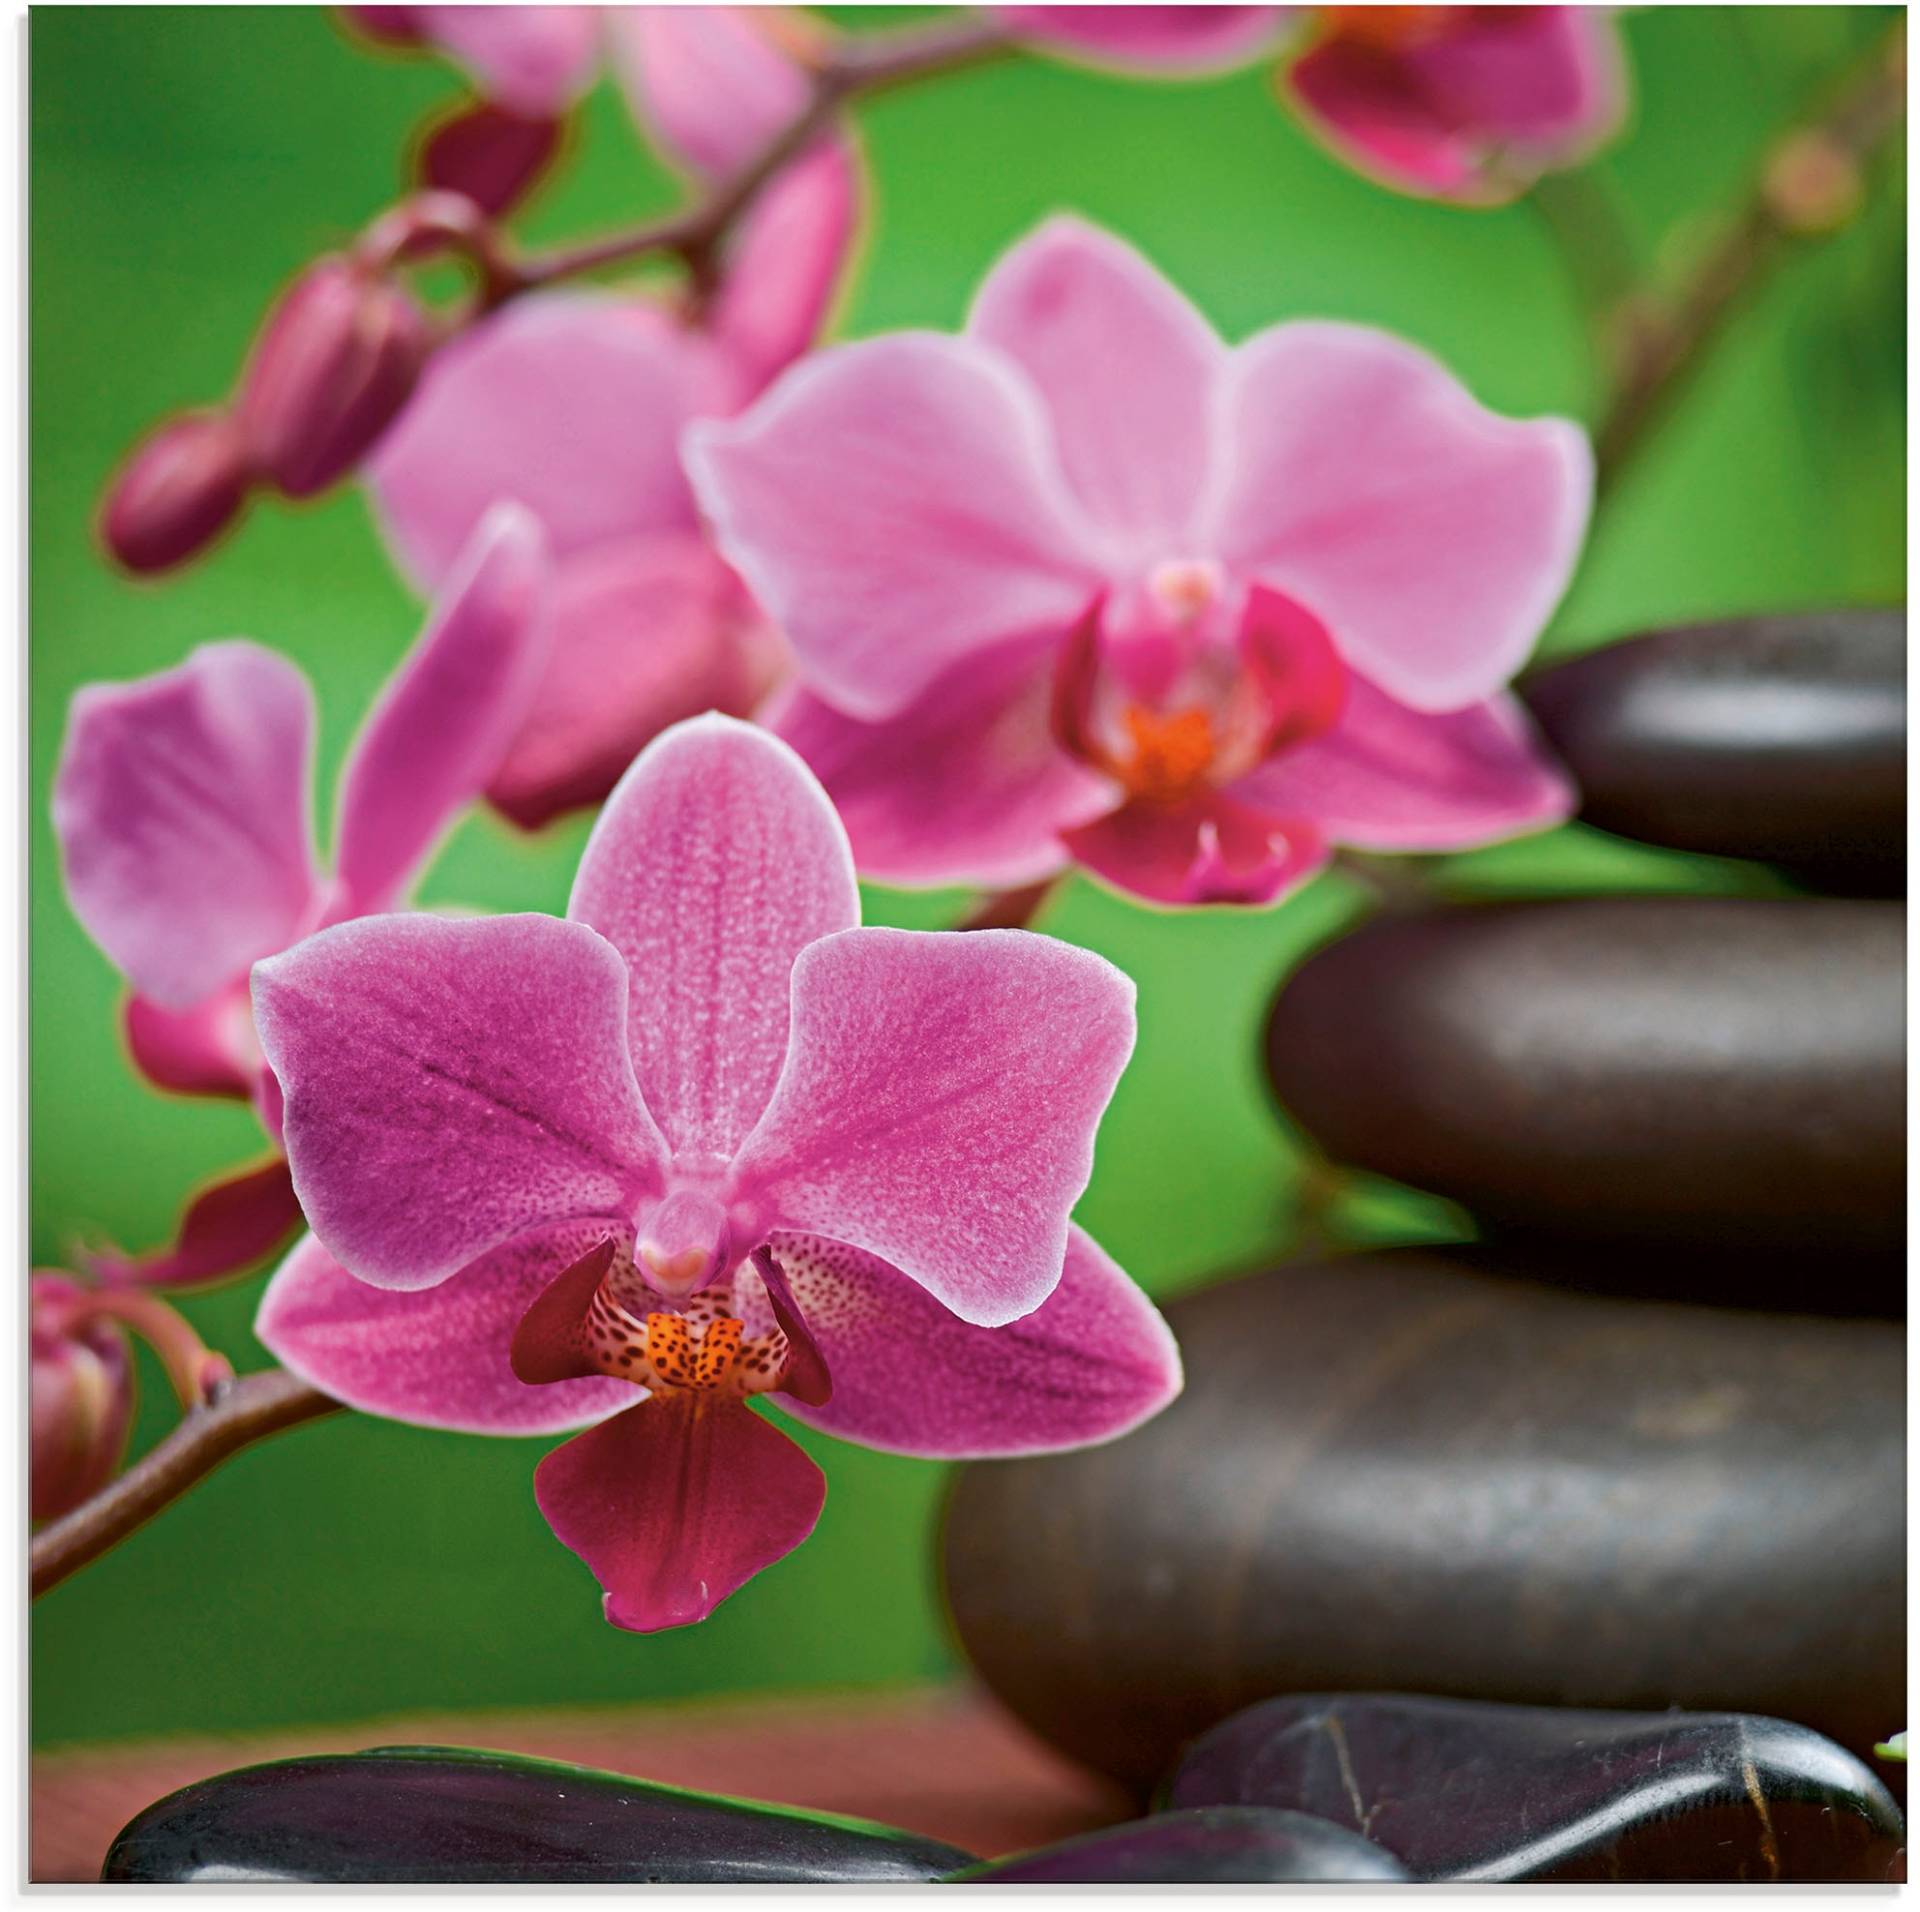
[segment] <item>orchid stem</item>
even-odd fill
[[[713,253],[769,180],[824,132],[848,103],[907,83],[983,62],[1012,49],[1009,30],[989,18],[964,17],[884,34],[850,37],[837,43],[816,65],[806,108],[742,166],[699,201],[673,215],[594,240],[501,265],[491,283],[483,286],[479,305],[482,312],[520,293],[651,255],[676,254],[697,279],[710,268]]]
[[[1771,143],[1741,203],[1698,257],[1677,292],[1665,297],[1641,294],[1619,312],[1627,359],[1614,394],[1594,434],[1599,484],[1604,494],[1672,409],[1734,313],[1795,241],[1810,241],[1849,224],[1865,191],[1865,173],[1903,124],[1905,101],[1905,29],[1902,23],[1876,44],[1822,111]]]
[[[1055,876],[1024,887],[983,894],[953,926],[956,930],[1013,929],[1028,927],[1056,889],[1059,879]]]
[[[286,1428],[340,1410],[342,1405],[283,1369],[242,1376],[216,1389],[206,1405],[195,1408],[149,1453],[94,1497],[34,1535],[30,1547],[30,1589],[36,1599],[127,1536],[235,1453]]]

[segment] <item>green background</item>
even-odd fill
[[[116,1037],[117,979],[65,909],[45,799],[73,687],[168,667],[201,640],[245,633],[296,657],[319,691],[321,808],[356,719],[417,626],[355,491],[300,509],[264,507],[208,561],[158,585],[121,580],[98,557],[89,526],[103,477],[156,415],[225,391],[266,301],[311,255],[341,243],[393,194],[408,130],[456,91],[449,69],[355,47],[319,9],[72,7],[32,14],[31,1116],[34,1262],[57,1264],[76,1235],[154,1245],[197,1179],[261,1151],[251,1116],[232,1106],[161,1099],[129,1072]],[[642,1639],[604,1627],[586,1571],[546,1533],[529,1488],[541,1443],[463,1438],[342,1416],[252,1452],[34,1610],[34,1736],[40,1744],[467,1706],[629,1701],[723,1690],[888,1684],[951,1667],[931,1560],[940,1469],[811,1439],[833,1485],[818,1535],[695,1630]],[[1198,84],[1127,83],[1021,57],[878,102],[860,112],[878,208],[838,330],[957,324],[972,286],[1001,249],[1053,208],[1075,207],[1140,244],[1232,337],[1294,314],[1334,315],[1393,327],[1439,353],[1493,406],[1593,415],[1593,380],[1565,273],[1534,207],[1475,214],[1395,198],[1342,171],[1281,114],[1262,70]],[[1836,239],[1798,251],[1736,322],[1680,409],[1610,499],[1548,646],[1582,647],[1655,622],[1747,609],[1888,601],[1903,595],[1904,214],[1887,179],[1867,217]],[[1265,1099],[1253,1039],[1275,979],[1356,907],[1345,878],[1326,877],[1276,913],[1157,916],[1075,881],[1043,922],[1121,963],[1140,983],[1140,1048],[1106,1121],[1081,1219],[1161,1297],[1284,1244],[1298,1157]],[[1783,122],[1892,17],[1869,9],[1672,8],[1625,15],[1637,99],[1630,132],[1596,166],[1655,268],[1670,270]],[[674,191],[604,84],[588,102],[573,153],[521,222],[531,238],[582,234],[670,204]],[[559,910],[586,827],[580,819],[531,841],[479,816],[464,824],[425,883],[424,901]],[[1452,865],[1449,878],[1476,887],[1763,884],[1735,867],[1639,852],[1574,828]],[[1342,1224],[1356,1240],[1458,1233],[1440,1205],[1377,1187],[1348,1198]],[[185,1304],[208,1337],[248,1367],[259,1275]],[[924,927],[950,918],[959,898],[870,894],[869,918]],[[149,1364],[136,1443],[163,1432],[171,1408]]]

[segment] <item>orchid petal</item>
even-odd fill
[[[1576,795],[1515,700],[1504,696],[1443,714],[1427,714],[1398,703],[1361,679],[1349,678],[1343,712],[1327,734],[1280,753],[1234,786],[1234,794],[1264,810],[1309,821],[1330,840],[1369,850],[1450,851],[1475,847],[1564,821],[1576,806]]]
[[[506,214],[529,190],[560,151],[563,122],[553,117],[527,117],[483,101],[468,105],[434,124],[421,140],[417,170],[421,184],[432,189],[460,193],[491,218]]]
[[[182,1012],[167,1011],[138,995],[128,997],[124,1011],[124,1029],[133,1065],[156,1087],[175,1094],[233,1097],[244,1100],[252,1096],[261,1066],[252,1029],[250,1004],[244,984],[237,984]]]
[[[518,301],[435,354],[416,394],[368,461],[369,486],[384,530],[413,581],[428,593],[440,585],[488,508],[504,498],[524,504],[541,520],[557,560],[611,538],[696,528],[696,516],[679,459],[678,436],[689,419],[733,404],[735,380],[716,348],[644,305],[598,295],[555,294]]]
[[[718,179],[741,169],[798,116],[808,103],[809,83],[800,66],[779,47],[760,23],[779,14],[760,7],[704,6],[639,6],[617,9],[611,16],[615,67],[637,119],[678,162],[694,172]]]
[[[616,950],[584,925],[530,914],[469,921],[405,915],[357,919],[324,931],[253,970],[253,1002],[258,1035],[285,1097],[285,1140],[297,1192],[316,1236],[354,1275],[377,1286],[410,1290],[435,1284],[526,1228],[565,1220],[630,1216],[636,1200],[663,1187],[663,1146],[636,1088],[626,1049],[627,974]]]
[[[1136,71],[1193,75],[1229,71],[1259,56],[1285,22],[1301,9],[1292,6],[1168,5],[1095,5],[998,5],[992,11],[1033,43],[1101,65]]]
[[[394,906],[458,813],[484,790],[525,716],[545,662],[544,598],[549,569],[544,536],[537,521],[520,506],[503,504],[486,513],[423,636],[383,691],[362,729],[342,775],[336,865],[354,914],[374,914]]]
[[[1212,791],[1180,803],[1131,802],[1104,818],[1064,833],[1064,841],[1082,867],[1124,893],[1168,907],[1210,903],[1267,906],[1293,890],[1324,865],[1329,851],[1321,833],[1304,819],[1278,815],[1227,792]]]
[[[859,166],[849,145],[832,140],[788,165],[757,195],[730,250],[708,318],[709,329],[753,389],[765,384],[812,345],[832,305],[852,244],[860,194]]]
[[[1583,430],[1564,419],[1507,420],[1485,409],[1433,358],[1386,333],[1339,323],[1299,322],[1271,328],[1235,351],[1218,422],[1227,446],[1223,488],[1215,507],[1215,550],[1222,561],[1296,598],[1327,626],[1346,662],[1395,697],[1420,709],[1456,708],[1501,689],[1527,654],[1568,582],[1585,534],[1592,492],[1592,454]]]
[[[258,645],[238,640],[201,646],[179,667],[135,682],[87,685],[74,695],[52,797],[53,824],[63,852],[68,898],[85,928],[141,995],[169,1012],[186,1012],[244,975],[251,961],[285,947],[306,925],[317,904],[308,806],[313,705],[307,681],[291,663]]]
[[[536,1499],[558,1538],[584,1560],[602,1586],[605,1617],[616,1626],[641,1633],[696,1623],[758,1572],[790,1552],[811,1534],[825,1500],[825,1477],[801,1449],[740,1401],[683,1395],[653,1398],[576,1437],[544,1458],[535,1474]]]
[[[846,713],[871,721],[901,710],[958,659],[1009,637],[1066,627],[1099,583],[1092,538],[1055,465],[1047,419],[1037,395],[1001,356],[968,340],[908,331],[821,352],[796,365],[740,419],[704,421],[686,433],[685,463],[723,551],[794,646],[809,685]]]
[[[1054,1451],[1113,1439],[1161,1410],[1181,1389],[1180,1358],[1170,1329],[1144,1294],[1082,1230],[1071,1226],[1060,1283],[1036,1311],[1000,1327],[976,1327],[964,1322],[898,1270],[843,1243],[798,1235],[776,1234],[771,1245],[835,1383],[832,1399],[820,1406],[781,1395],[779,1405],[807,1426],[884,1451],[952,1460]]]
[[[1608,8],[1583,6],[1461,8],[1442,32],[1412,41],[1406,56],[1428,95],[1459,123],[1475,127],[1500,160],[1570,165],[1618,128],[1625,107],[1625,84],[1617,31]]]
[[[509,1370],[524,1385],[547,1385],[604,1373],[589,1346],[585,1331],[588,1314],[621,1246],[616,1237],[603,1231],[583,1253],[574,1254],[584,1236],[596,1232],[590,1227],[577,1234],[566,1260],[548,1265],[548,1279],[524,1309],[511,1334],[508,1355]],[[630,1249],[623,1256],[623,1273],[632,1276]]]
[[[90,1271],[100,1280],[167,1288],[186,1288],[224,1279],[267,1258],[303,1219],[286,1162],[277,1155],[271,1161],[213,1180],[190,1200],[181,1217],[171,1248],[131,1258],[109,1253],[86,1256]]]
[[[495,103],[534,118],[554,115],[569,107],[590,82],[600,57],[600,9],[594,6],[553,4],[511,5],[436,5],[408,9],[417,29],[467,69],[481,91]]]
[[[1046,641],[1016,642],[956,666],[905,711],[880,724],[862,724],[798,687],[765,715],[772,728],[794,746],[822,782],[845,823],[858,869],[871,880],[912,887],[953,883],[1008,888],[1043,880],[1066,866],[1057,831],[1098,815],[1113,804],[1112,787],[1058,748],[1049,726],[1049,670],[1056,646]]]
[[[735,1182],[775,1226],[846,1240],[891,1263],[967,1321],[990,1327],[1029,1313],[1060,1279],[1069,1213],[1091,1172],[1094,1132],[1134,1043],[1134,988],[1122,972],[1089,951],[1026,932],[920,933],[866,927],[828,936],[803,950],[794,965],[792,1045],[770,1105],[734,1162]]]
[[[351,1408],[416,1425],[503,1436],[548,1433],[589,1425],[634,1403],[632,1384],[600,1376],[534,1388],[515,1378],[507,1353],[518,1322],[539,1293],[597,1226],[575,1223],[521,1234],[425,1292],[397,1293],[354,1279],[310,1234],[299,1243],[265,1289],[254,1328],[260,1340],[288,1370]]]
[[[1202,315],[1132,247],[1077,218],[1055,216],[1004,255],[979,289],[968,320],[967,333],[1016,361],[1047,404],[1063,471],[1090,516],[1146,558],[1181,556],[1190,544],[1190,520],[1208,470],[1213,388],[1226,366],[1227,351]]]
[[[692,533],[674,533],[605,544],[571,559],[554,577],[545,670],[528,701],[523,722],[486,791],[495,807],[529,830],[566,810],[603,801],[641,749],[669,725],[711,709],[743,717],[755,709],[784,663],[784,647],[728,568]]]
[[[627,1033],[640,1090],[672,1150],[730,1155],[765,1110],[788,1048],[789,980],[797,956],[818,938],[859,922],[858,891],[844,830],[821,788],[786,744],[751,726],[711,714],[666,731],[637,759],[605,806],[583,853],[567,913],[605,936],[625,959],[632,991]]]

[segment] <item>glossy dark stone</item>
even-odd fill
[[[1772,861],[1819,886],[1852,894],[1901,895],[1905,881],[1905,612],[1845,610],[1739,619],[1650,633],[1533,673],[1521,686],[1523,696],[1581,788],[1584,820],[1613,832],[1667,847]]]
[[[1188,1752],[1166,1790],[1172,1809],[1260,1805],[1299,1810],[1361,1829],[1423,1879],[1462,1882],[1886,1882],[1903,1846],[1902,1819],[1885,1787],[1862,1763],[1819,1734],[1781,1720],[1733,1714],[1635,1713],[1507,1706],[1399,1695],[1294,1696],[1256,1706],[1211,1730]]]
[[[1162,1415],[1115,1443],[1073,1454],[967,1465],[956,1479],[943,1540],[947,1596],[966,1654],[996,1694],[1044,1738],[1137,1788],[1156,1782],[1187,1740],[1250,1703],[1291,1692],[1405,1691],[1542,1704],[1758,1712],[1804,1722],[1866,1757],[1905,1690],[1904,1335],[1897,1325],[1596,1297],[1478,1273],[1467,1251],[1397,1251],[1280,1268],[1181,1297],[1166,1309],[1183,1349],[1187,1389]]]
[[[119,1834],[102,1869],[105,1882],[214,1882],[602,1884],[882,1883],[932,1880],[971,1862],[971,1854],[890,1828],[671,1788],[585,1768],[503,1754],[443,1748],[385,1748],[358,1755],[301,1759],[241,1769],[186,1788],[148,1807]]]
[[[1397,1859],[1360,1835],[1323,1817],[1243,1805],[1225,1805],[1203,1810],[1172,1811],[968,1869],[953,1876],[956,1883],[1038,1885],[1112,1883],[1170,1884],[1404,1882],[1412,1876]]]
[[[1815,1251],[1832,1285],[1846,1287],[1848,1255],[1898,1253],[1905,1239],[1904,908],[1891,903],[1658,896],[1479,905],[1378,920],[1316,953],[1279,991],[1268,1026],[1269,1071],[1282,1105],[1334,1159],[1458,1199],[1484,1221],[1588,1242],[1685,1245],[1714,1253]]]

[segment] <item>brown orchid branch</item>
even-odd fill
[[[119,1542],[237,1452],[284,1429],[340,1410],[342,1405],[284,1370],[274,1369],[231,1380],[215,1388],[206,1403],[193,1409],[156,1447],[87,1502],[42,1529],[30,1542],[30,1591],[36,1598]]]
[[[1905,118],[1905,23],[1877,43],[1824,107],[1771,146],[1746,192],[1674,294],[1633,294],[1615,311],[1610,329],[1621,357],[1613,396],[1594,434],[1599,482],[1604,492],[1671,411],[1735,312],[1797,244],[1819,239],[1851,222],[1864,197],[1867,173],[1896,135]]]

